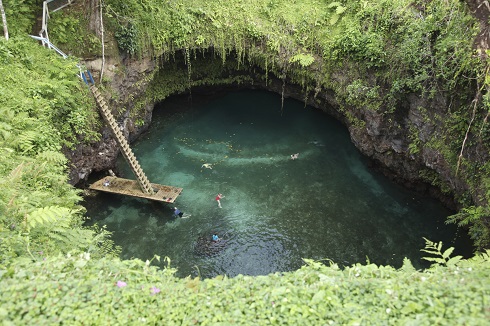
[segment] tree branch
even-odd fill
[[[7,41],[9,38],[8,29],[6,17],[2,0],[0,0],[0,9],[2,17],[4,33],[4,35]]]

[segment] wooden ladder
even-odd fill
[[[95,85],[91,85],[90,88],[99,107],[103,118],[110,127],[111,130],[116,139],[117,142],[126,161],[127,161],[136,177],[139,184],[141,188],[144,193],[153,195],[154,193],[153,187],[144,173],[134,154],[129,146],[128,142],[120,130],[118,125],[98,89]]]

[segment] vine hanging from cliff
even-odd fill
[[[189,92],[191,92],[191,76],[192,72],[191,59],[190,51],[189,47],[185,47],[184,49],[184,53],[185,63],[187,65],[187,69],[188,85]]]

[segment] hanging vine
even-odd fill
[[[188,77],[187,82],[188,80],[188,87],[190,93],[191,91],[191,76],[192,72],[191,59],[190,51],[189,47],[185,47],[184,50],[185,63],[187,66]]]
[[[268,65],[268,57],[266,54],[265,59],[265,85],[267,88],[268,84],[268,74],[269,70]]]
[[[484,128],[487,123],[490,116],[490,63],[490,58],[487,58],[487,65],[484,73],[485,79],[483,88],[485,89],[485,94],[483,97],[483,105],[485,109],[486,107],[487,113],[483,120],[482,125],[480,129],[479,137],[481,138],[483,133]]]
[[[281,116],[283,115],[284,99],[285,88],[286,82],[286,74],[284,71],[283,74],[281,76],[282,82],[281,99]]]
[[[461,161],[463,157],[463,154],[465,147],[471,128],[472,125],[476,115],[476,111],[478,106],[478,99],[480,96],[480,94],[477,94],[472,102],[473,107],[472,114],[463,142],[461,148],[460,155],[459,153],[456,169],[456,176],[458,176],[459,169],[461,164]]]

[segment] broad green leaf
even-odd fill
[[[461,256],[457,256],[450,258],[446,263],[447,266],[453,266],[457,264],[463,257]]]
[[[454,247],[452,247],[448,248],[443,254],[442,256],[445,260],[446,259],[451,255],[454,250]]]

